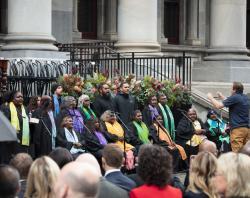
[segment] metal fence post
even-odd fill
[[[182,75],[182,79],[183,83],[181,84],[186,85],[185,80],[185,71],[186,73],[185,69],[186,65],[185,64],[185,52],[183,52],[182,60],[183,68]]]
[[[1,73],[0,80],[0,86],[1,84],[0,92],[3,93],[7,91],[7,72],[8,64],[8,60],[0,60],[0,69]]]
[[[132,54],[132,74],[136,73],[133,71],[135,71],[135,67],[134,69],[135,65],[135,61],[134,57],[135,53],[133,51]]]

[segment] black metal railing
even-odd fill
[[[87,77],[86,75],[95,72],[104,73],[112,79],[114,77],[118,75],[126,76],[130,74],[134,74],[138,80],[146,76],[151,76],[159,80],[170,80],[179,82],[191,89],[191,76],[192,56],[186,56],[184,51],[182,56],[176,56],[168,57],[170,56],[138,57],[136,53],[133,52],[129,54],[125,56],[120,54],[121,53],[112,54],[112,56],[105,58],[100,58],[95,60],[91,59],[73,59],[71,60],[74,64],[78,73],[82,76]]]
[[[57,78],[61,76],[66,73],[72,73],[72,69],[73,67],[71,63],[66,61],[60,62],[61,61],[54,62],[56,61],[50,61],[28,60],[11,60],[8,65],[7,74],[7,84],[6,86],[8,91],[13,91],[18,90],[23,93],[26,104],[30,97],[38,95],[38,96],[45,95],[51,95],[50,91],[52,83],[56,82]]]

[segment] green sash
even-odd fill
[[[173,141],[175,140],[175,127],[173,115],[169,107],[167,106],[169,105],[165,105],[167,112],[166,114],[166,112],[163,106],[161,105],[163,104],[158,103],[159,106],[161,110],[163,116],[164,124],[165,127],[169,133]],[[167,114],[168,112],[168,114],[170,118],[170,127],[169,127]]]
[[[91,119],[92,115],[95,119],[96,117],[96,115],[95,114],[91,108],[86,109],[86,108],[82,106],[81,108],[83,112],[86,117],[87,120]],[[89,112],[90,110],[90,114]]]
[[[139,138],[144,144],[147,143],[149,143],[150,142],[148,138],[149,134],[149,132],[147,127],[142,121],[141,125],[134,121],[133,122],[134,126],[136,127]]]

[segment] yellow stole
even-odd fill
[[[107,131],[112,134],[114,134],[121,138],[122,137],[124,137],[124,131],[121,125],[116,121],[115,120],[114,124],[108,123],[110,122],[105,122],[106,128],[107,126]],[[124,152],[124,141],[118,141],[114,144],[117,144]],[[125,147],[126,151],[125,149],[126,152],[134,148],[133,146],[127,143],[125,143]]]

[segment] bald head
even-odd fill
[[[199,152],[209,152],[215,155],[216,156],[218,155],[218,151],[215,143],[211,141],[207,140],[203,141],[199,146]]]
[[[77,197],[90,198],[95,197],[97,193],[99,184],[99,180],[100,176],[97,170],[89,164],[80,162],[71,162],[63,167],[59,176],[58,181],[55,187],[55,191],[56,195],[58,198],[67,197],[72,197],[79,198]]]
[[[248,155],[250,158],[250,139],[243,147],[240,151],[240,153]]]
[[[79,155],[75,161],[78,162],[85,163],[90,165],[94,168],[95,168],[101,178],[101,171],[100,166],[98,162],[95,157],[92,154],[86,153]]]

